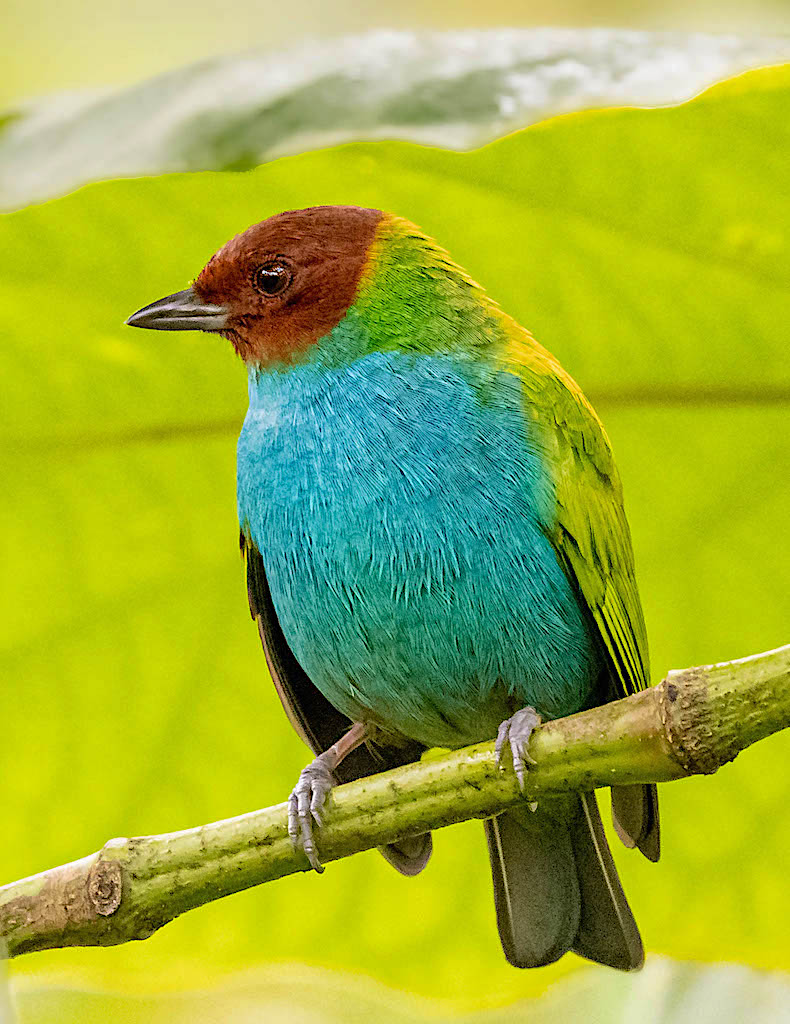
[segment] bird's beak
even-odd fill
[[[200,330],[210,332],[219,332],[227,327],[229,311],[225,306],[208,304],[201,301],[192,287],[152,302],[131,315],[126,321],[127,325],[143,328],[159,330]]]

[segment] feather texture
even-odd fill
[[[545,516],[553,501],[546,465],[525,431],[520,382],[511,373],[486,371],[452,357],[375,353],[338,368],[301,367],[252,377],[250,410],[239,445],[239,505],[245,530],[265,556],[269,583],[281,626],[298,661],[325,697],[349,719],[370,721],[429,745],[456,746],[493,736],[501,720],[527,703],[549,718],[571,713],[584,704],[600,674],[600,659],[589,626],[547,535]]]
[[[282,632],[271,597],[262,557],[252,541],[241,532],[240,546],[246,562],[250,612],[257,624],[269,670],[284,709],[296,732],[315,754],[320,754],[338,741],[353,723],[330,704],[311,681],[295,658]],[[385,742],[357,747],[335,768],[334,775],[338,782],[346,782],[406,764],[418,759],[424,748],[420,744],[399,736],[395,744]],[[431,835],[427,834],[389,845],[381,850],[386,859],[403,874],[415,875],[426,866],[432,850]]]

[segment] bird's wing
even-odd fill
[[[576,384],[547,352],[528,336],[510,346],[510,369],[521,377],[525,394],[525,409],[545,447],[545,454],[553,470],[554,508],[544,527],[565,572],[587,608],[601,639],[609,667],[608,700],[635,693],[650,685],[647,633],[637,586],[630,533],[624,510],[622,488],[609,441],[601,422]],[[614,825],[625,845],[638,847],[650,860],[657,860],[660,852],[658,801],[655,785],[612,787]]]
[[[622,488],[610,445],[600,420],[573,380],[563,371],[555,359],[533,342],[527,357],[514,364],[524,386],[526,410],[546,450],[545,455],[552,469],[554,492],[554,513],[543,526],[567,575],[579,593],[591,615],[604,646],[611,669],[613,688],[612,697],[633,694],[649,685],[648,645],[644,619],[636,582],[631,537],[624,510]]]
[[[248,593],[251,615],[257,624],[269,670],[284,709],[294,729],[315,754],[320,754],[334,744],[353,725],[352,721],[335,708],[312,682],[291,650],[284,635],[276,613],[266,575],[263,559],[254,542],[242,531],[240,535],[240,546],[246,560]],[[425,747],[409,740],[398,746],[377,742],[373,745],[360,746],[345,758],[334,772],[339,782],[346,782],[418,760]]]
[[[330,703],[311,681],[291,650],[281,628],[272,599],[262,556],[253,542],[242,529],[240,536],[240,546],[246,561],[248,593],[251,615],[257,624],[269,670],[284,709],[296,732],[316,755],[328,749],[354,724]],[[424,748],[421,744],[406,740],[402,744],[394,745],[378,742],[358,747],[345,757],[332,773],[340,784],[418,760]],[[403,875],[417,875],[426,865],[432,853],[431,833],[426,833],[379,848],[385,859]]]
[[[636,582],[632,544],[623,504],[622,488],[607,437],[600,422],[587,404],[572,395],[555,408],[554,421],[558,460],[555,464],[555,522],[549,534],[569,577],[576,583],[594,620],[606,650],[617,695],[622,696],[637,692],[649,685],[648,645],[644,618]]]

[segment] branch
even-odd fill
[[[0,947],[4,938],[9,956],[51,948],[80,945],[109,945],[145,938],[183,912],[241,890],[309,868],[303,853],[293,849],[287,835],[287,804],[280,805],[184,831],[155,836],[111,840],[97,853],[0,888]],[[790,725],[790,646],[736,661],[672,672],[657,686],[630,697],[540,727],[529,748],[538,765],[528,773],[526,798],[539,801],[558,793],[624,784],[668,781],[691,775],[712,773],[751,744]],[[460,821],[491,816],[523,801],[512,769],[498,770],[490,741],[338,787],[330,796],[317,843],[324,863]]]

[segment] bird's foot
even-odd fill
[[[335,784],[324,754],[320,755],[303,769],[288,801],[288,832],[295,850],[301,845],[313,869],[320,874],[325,870],[319,859],[313,832],[313,820],[320,827],[322,823],[321,812],[327,796]]]
[[[541,718],[534,708],[528,706],[516,712],[512,717],[502,722],[499,728],[495,746],[495,753],[497,764],[502,768],[502,754],[505,743],[509,744],[512,755],[513,765],[521,791],[525,791],[525,772],[536,763],[527,750],[533,732],[541,723]]]

